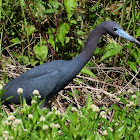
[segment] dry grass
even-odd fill
[[[97,79],[92,78],[87,75],[84,75],[80,73],[77,76],[68,86],[66,86],[64,90],[60,91],[58,97],[57,95],[57,100],[53,101],[51,106],[59,106],[61,111],[64,112],[67,107],[70,103],[79,108],[80,108],[85,105],[88,94],[91,93],[92,99],[94,103],[95,104],[101,107],[102,106],[109,107],[113,104],[116,103],[123,107],[123,103],[119,101],[116,100],[117,96],[122,94],[121,93],[123,92],[127,94],[121,95],[128,100],[129,100],[129,96],[127,93],[128,89],[132,89],[134,95],[137,89],[139,89],[140,83],[140,79],[138,79],[137,74],[138,76],[139,72],[138,73],[134,75],[129,69],[126,69],[122,67],[106,67],[102,64],[98,65],[96,63],[96,67],[90,67],[86,68],[92,70],[90,71],[96,70],[97,74],[96,72]],[[13,79],[20,75],[22,73],[30,69],[24,67],[20,65],[16,66],[8,64],[6,65],[5,66],[5,70],[0,70],[1,74],[4,73],[11,79]],[[97,95],[101,95],[101,99],[99,99]],[[129,81],[128,81],[126,77],[129,77]],[[71,92],[72,96],[68,93]],[[75,89],[77,92],[79,93],[75,93]]]

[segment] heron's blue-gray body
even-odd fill
[[[80,67],[80,62],[77,57],[73,64],[73,60],[66,61],[64,60],[60,60],[49,62],[31,69],[32,70],[27,71],[11,81],[6,85],[5,84],[4,89],[6,89],[6,91],[2,97],[2,101],[10,96],[8,95],[15,96],[7,101],[10,102],[18,104],[20,103],[20,97],[17,91],[18,88],[22,88],[23,89],[23,93],[22,96],[26,99],[27,103],[30,103],[31,99],[31,96],[34,90],[38,90],[40,95],[42,99],[46,97],[46,100],[48,100],[52,98],[54,96],[70,82],[79,72],[82,68],[82,66],[78,69],[73,65],[79,65]],[[75,69],[72,68],[75,67]],[[72,74],[75,73],[75,75]]]

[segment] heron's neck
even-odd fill
[[[86,63],[87,63],[92,56],[95,49],[96,49],[98,41],[101,36],[107,32],[102,28],[102,26],[100,25],[96,27],[90,34],[88,38],[86,43],[85,44],[84,48],[80,54],[73,59],[74,60],[79,62],[79,69],[80,67],[83,68]]]

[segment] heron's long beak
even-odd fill
[[[117,30],[115,32],[120,36],[127,39],[128,40],[138,45],[139,46],[140,46],[140,42],[133,37],[131,36],[126,32],[121,29],[117,28]]]

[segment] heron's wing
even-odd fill
[[[62,60],[58,60],[56,61],[52,61],[48,63],[43,64],[39,66],[35,67],[30,70],[27,71],[16,78],[12,80],[9,82],[8,83],[5,87],[8,88],[15,85],[20,82],[26,81],[37,78],[42,77],[44,75],[48,75],[56,71],[62,71],[60,70],[62,66],[66,61]]]
[[[57,86],[63,79],[64,76],[65,78],[63,71],[63,64],[64,66],[66,61],[61,61],[62,60],[58,61],[53,61],[49,63],[44,64],[34,68],[24,73],[18,77],[9,82],[4,88],[6,89],[6,91],[2,97],[2,101],[3,100],[10,96],[15,96],[9,100],[10,102],[19,103],[19,96],[17,93],[17,89],[19,88],[23,88],[23,92],[22,96],[28,101],[29,100],[31,100],[31,95],[33,91],[34,90],[38,89],[42,97],[43,98],[49,96],[50,96],[51,93],[55,92],[55,90]]]

